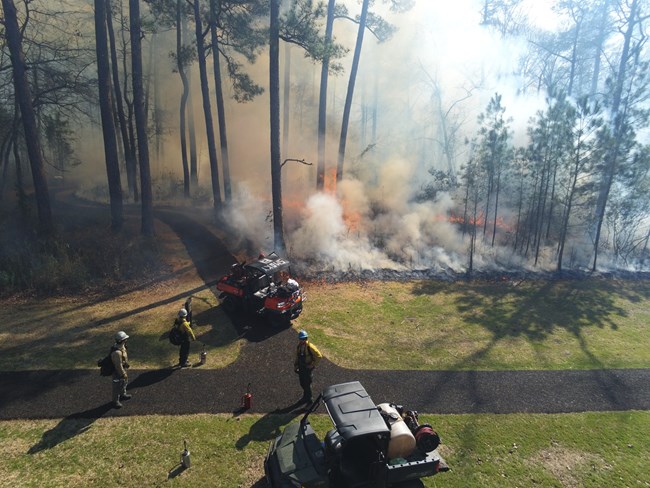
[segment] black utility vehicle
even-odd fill
[[[231,313],[251,311],[266,317],[272,325],[286,326],[302,312],[304,297],[303,290],[294,280],[290,280],[290,262],[274,253],[267,256],[261,256],[255,261],[248,263],[237,263],[233,265],[229,273],[221,278],[217,283],[216,288],[220,291],[219,298],[225,310]]]
[[[264,464],[266,479],[272,488],[303,487],[308,488],[420,488],[424,486],[420,478],[431,476],[449,469],[437,450],[440,440],[437,433],[427,424],[419,425],[417,412],[404,410],[402,406],[389,403],[375,405],[364,388],[358,381],[330,386],[324,390],[300,421],[289,424],[281,435],[271,442]],[[326,434],[324,442],[320,440],[309,423],[308,415],[317,409],[322,401],[335,427]]]

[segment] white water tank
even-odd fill
[[[388,403],[383,403],[376,406],[380,409],[384,418],[387,418],[391,429],[390,434],[390,438],[387,455],[389,459],[398,458],[405,458],[412,454],[416,445],[416,441],[414,436],[395,407]]]

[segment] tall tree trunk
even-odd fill
[[[580,21],[576,23],[574,37],[572,45],[570,67],[569,78],[569,82],[567,90],[567,96],[571,97],[572,95],[574,82],[576,74],[577,55],[578,49],[578,44],[582,22],[582,18]]]
[[[182,54],[182,35],[184,22],[182,20],[183,17],[182,8],[185,2],[184,0],[177,0],[176,5],[176,51],[177,67],[183,86],[183,91],[181,96],[179,112],[181,155],[184,186],[184,198],[190,198],[190,175],[187,151],[186,117],[187,109],[187,101],[190,89],[189,84],[184,65],[185,61]]]
[[[44,170],[44,166],[39,134],[29,84],[27,79],[25,59],[22,49],[21,38],[21,33],[18,25],[16,9],[13,0],[2,0],[6,41],[9,48],[16,96],[20,107],[28,155],[29,157],[35,194],[39,226],[39,232],[44,236],[51,236],[54,230],[48,186]]]
[[[361,52],[366,24],[369,0],[363,0],[362,9],[360,17],[357,37],[346,97],[344,108],[338,152],[338,157],[336,179],[338,183],[343,177],[345,152],[347,140],[347,135],[354,90]]]
[[[609,0],[604,0],[601,6],[601,19],[595,42],[594,51],[594,63],[592,73],[592,80],[590,94],[592,97],[597,93],[600,74],[601,57],[603,48],[607,35],[606,33],[607,29],[609,14]]]
[[[13,118],[11,126],[11,130],[6,137],[6,146],[3,152],[3,163],[2,178],[0,182],[0,201],[2,201],[4,196],[4,192],[6,188],[9,166],[10,154],[13,150],[16,169],[16,181],[15,190],[19,200],[24,198],[24,190],[22,180],[22,171],[20,161],[18,143],[18,135],[20,120],[20,109],[17,98],[14,96],[14,109]]]
[[[328,5],[325,36],[325,41],[327,50],[322,62],[321,71],[319,101],[318,124],[318,155],[316,189],[321,192],[324,187],[325,174],[326,140],[327,110],[327,100],[328,78],[330,56],[329,53],[329,47],[331,47],[334,16],[334,12],[335,0],[329,0]]]
[[[133,110],[133,104],[128,95],[129,77],[127,48],[128,44],[125,35],[125,31],[126,21],[124,17],[122,8],[120,5],[120,14],[121,18],[120,23],[120,27],[122,50],[122,54],[121,58],[123,77],[122,88],[123,86],[123,95],[121,99],[126,106],[125,121],[127,133],[126,137],[125,150],[129,148],[129,155],[126,159],[127,169],[127,182],[129,190],[134,202],[140,202],[140,195],[137,174],[138,167],[136,149],[137,142],[135,134]]]
[[[284,58],[284,71],[283,94],[283,115],[282,132],[283,136],[282,141],[282,148],[284,152],[284,156],[282,159],[288,158],[289,150],[290,111],[290,83],[291,61],[291,44],[285,41]]]
[[[281,176],[280,125],[279,74],[279,4],[280,0],[271,0],[270,9],[270,56],[269,79],[270,113],[270,142],[272,197],[273,213],[274,249],[279,252],[284,252],[285,246],[283,228],[282,185]]]
[[[154,90],[153,103],[154,107],[153,114],[153,119],[155,138],[155,154],[156,164],[159,169],[163,142],[163,110],[161,106],[161,95],[160,91],[161,85],[160,78],[160,65],[158,53],[158,45],[156,33],[153,34],[152,41],[153,46],[152,53],[153,55],[150,62],[153,64],[153,80]]]
[[[597,267],[598,249],[600,242],[601,232],[610,191],[616,175],[619,163],[621,138],[624,124],[621,107],[623,87],[627,80],[627,63],[629,59],[631,41],[638,22],[638,0],[633,0],[630,7],[630,13],[627,19],[627,29],[624,35],[624,42],[613,92],[612,103],[610,111],[613,130],[613,147],[609,148],[605,155],[605,167],[596,206],[596,227],[594,241],[594,255],[592,271],[596,271]]]
[[[198,158],[196,130],[193,99],[191,85],[191,70],[188,70],[188,83],[190,86],[190,90],[187,102],[188,115],[187,119],[189,144],[190,164],[190,174],[192,185],[197,188],[199,179]]]
[[[582,156],[581,151],[581,142],[579,140],[575,150],[574,161],[574,168],[572,171],[570,185],[567,191],[567,195],[566,199],[567,203],[562,222],[559,243],[557,263],[557,271],[562,271],[563,259],[565,246],[572,209],[574,197],[576,193],[577,184],[580,173]]]
[[[491,246],[494,247],[495,241],[496,232],[498,216],[499,204],[499,199],[501,188],[501,170],[499,169],[497,173],[496,185],[495,192],[495,204],[493,226],[493,231],[492,235]],[[500,161],[498,164],[502,164]]]
[[[194,188],[198,186],[198,169],[197,154],[196,135],[194,111],[193,99],[191,85],[192,87],[192,70],[190,65],[186,73],[189,90],[187,101],[187,119],[189,143],[190,163],[190,174],[191,184]],[[189,32],[187,16],[183,15],[182,24],[183,22],[183,44],[188,46],[189,42],[188,35]]]
[[[230,203],[232,199],[231,181],[230,174],[225,112],[220,62],[220,55],[217,31],[219,17],[221,10],[221,0],[211,0],[210,6],[211,18],[211,34],[213,58],[213,64],[215,84],[215,89],[220,141],[220,150],[223,174],[224,196],[226,202]]]
[[[123,206],[116,135],[114,123],[115,119],[113,112],[113,103],[111,95],[111,89],[109,58],[106,22],[107,18],[106,8],[107,0],[94,0],[95,12],[95,29],[97,64],[99,97],[106,169],[110,198],[111,220],[111,228],[113,232],[121,231],[123,224]]]
[[[132,65],[133,99],[137,135],[138,157],[140,169],[141,191],[141,231],[144,236],[154,236],[153,202],[150,169],[144,94],[142,75],[141,28],[141,22],[139,4],[139,0],[129,0],[130,9],[130,28]]]
[[[549,169],[550,162],[547,154],[544,158],[543,179],[540,188],[539,198],[537,212],[538,217],[536,223],[535,233],[536,237],[535,246],[535,253],[534,266],[537,266],[543,237],[544,220],[546,212],[546,206],[548,199],[550,183],[550,167]]]
[[[469,262],[467,274],[470,278],[473,271],[473,261],[476,250],[476,245],[477,225],[479,217],[477,211],[478,213],[479,193],[478,187],[475,183],[474,191],[473,214],[471,225],[470,239]]]
[[[195,26],[198,58],[201,86],[203,106],[206,130],[209,158],[211,171],[211,175],[213,198],[213,205],[215,210],[221,209],[221,196],[214,130],[211,108],[204,42],[203,37],[203,30],[200,12],[199,0],[194,0],[194,8]]]
[[[9,160],[9,154],[11,151],[13,140],[9,136],[3,143],[2,154],[2,158],[0,161],[0,165],[2,169],[0,179],[0,203],[4,197],[4,190],[6,185],[6,181],[8,176]]]
[[[16,176],[16,192],[21,210],[23,211],[25,217],[27,217],[25,201],[26,203],[26,197],[24,180],[23,175],[23,167],[20,147],[19,143],[20,137],[20,108],[17,98],[15,98],[14,109],[13,140],[13,148]],[[24,131],[23,134],[23,141],[24,137]]]

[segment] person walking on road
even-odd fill
[[[303,396],[300,403],[310,403],[313,401],[311,385],[313,380],[313,371],[322,356],[321,352],[308,339],[308,333],[302,329],[298,335],[299,342],[296,349],[296,353],[294,361],[294,371],[298,374],[300,385],[303,390]]]
[[[128,394],[126,390],[128,382],[128,376],[126,371],[129,367],[126,343],[129,337],[124,331],[118,331],[115,336],[115,344],[112,346],[111,357],[114,367],[114,371],[112,377],[112,402],[114,408],[122,408],[121,400],[127,400],[133,396]]]
[[[195,341],[196,338],[190,324],[187,320],[188,313],[185,308],[181,308],[178,313],[178,317],[175,321],[175,326],[180,333],[181,340],[179,352],[179,367],[189,367],[192,365],[189,361],[190,345],[190,340]]]

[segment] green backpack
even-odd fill
[[[112,352],[116,350],[115,346],[112,346],[107,356],[99,360],[98,360],[97,364],[100,369],[100,376],[111,376],[115,371],[115,367],[111,357]]]
[[[174,324],[169,332],[169,340],[171,344],[179,346],[183,341],[183,335],[184,335],[180,330],[176,321],[175,320]]]

